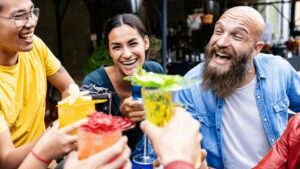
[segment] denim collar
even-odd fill
[[[260,79],[262,78],[263,79],[267,78],[269,76],[269,72],[268,71],[265,67],[263,61],[263,60],[257,58],[261,56],[259,55],[263,55],[265,54],[261,54],[261,53],[257,55],[254,59],[254,63],[256,70],[257,78]]]

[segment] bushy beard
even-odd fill
[[[222,98],[232,95],[237,88],[240,87],[244,79],[249,67],[252,63],[251,55],[253,50],[253,48],[251,49],[247,52],[242,55],[238,56],[236,54],[233,50],[227,48],[225,49],[220,49],[217,47],[208,46],[205,51],[206,55],[205,66],[203,74],[203,81],[202,85],[205,90],[207,90],[211,87],[214,91],[216,96]],[[215,51],[222,51],[222,53],[225,53],[231,56],[232,60],[232,62],[229,69],[228,70],[224,72],[225,71],[220,72],[216,67],[212,67],[208,65],[212,61],[213,57],[213,53],[215,53]]]

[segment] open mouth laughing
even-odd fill
[[[126,66],[129,66],[135,64],[137,62],[137,58],[127,61],[122,61],[121,63]]]
[[[225,64],[229,62],[230,62],[231,58],[231,54],[230,56],[229,54],[217,51],[213,52],[215,53],[214,62],[218,64]]]
[[[32,32],[28,33],[21,34],[20,33],[19,38],[26,41],[27,42],[32,42],[34,33]]]

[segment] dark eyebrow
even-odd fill
[[[111,45],[120,45],[120,43],[118,42],[112,42]]]
[[[23,9],[19,9],[17,10],[12,12],[12,15],[19,13],[25,13],[27,11]]]
[[[133,38],[129,40],[128,43],[130,43],[136,40],[137,40],[137,38]]]
[[[132,42],[137,40],[137,38],[133,38],[131,39],[126,43],[132,43]],[[118,42],[112,42],[111,45],[120,45],[120,43]]]

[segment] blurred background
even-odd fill
[[[265,45],[262,52],[279,55],[286,59],[294,66],[296,70],[300,71],[300,0],[192,0],[46,0],[32,0],[36,7],[39,7],[41,11],[40,18],[36,31],[36,35],[41,37],[55,55],[61,62],[78,84],[81,85],[84,75],[104,64],[111,64],[111,61],[102,42],[102,26],[106,19],[120,13],[135,13],[142,19],[151,35],[151,47],[150,54],[148,59],[157,61],[161,63],[167,73],[184,75],[191,68],[204,60],[204,49],[213,31],[214,24],[225,10],[231,7],[241,5],[251,6],[257,9],[263,16],[266,22],[264,39]],[[52,121],[57,118],[56,104],[59,99],[59,94],[54,88],[50,86],[47,101],[46,121]]]
[[[43,39],[55,55],[59,58],[75,80],[80,84],[85,74],[96,68],[102,64],[110,63],[102,43],[102,25],[106,19],[120,13],[130,12],[135,13],[141,17],[151,35],[151,42],[152,48],[149,59],[155,60],[159,62],[164,66],[167,73],[174,74],[183,74],[194,65],[202,61],[204,57],[204,49],[212,33],[214,23],[225,10],[233,6],[242,5],[252,6],[259,10],[266,20],[266,32],[264,38],[265,43],[264,52],[277,54],[288,59],[296,58],[299,54],[300,34],[300,1],[294,0],[201,0],[50,0],[46,1],[42,0],[32,0],[37,8],[41,8],[41,14],[37,29],[36,34]],[[299,71],[299,64],[292,63]],[[178,67],[184,67],[184,69],[178,69]]]

